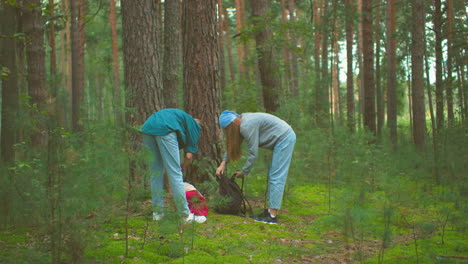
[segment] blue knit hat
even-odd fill
[[[233,111],[226,110],[224,111],[223,111],[219,117],[219,124],[221,128],[225,128],[226,127],[231,123],[233,122],[235,118],[240,116],[240,115]]]

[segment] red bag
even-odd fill
[[[190,210],[194,215],[207,216],[209,211],[208,204],[206,198],[198,192],[195,188],[189,188],[186,188],[185,195],[186,193],[186,197],[188,204],[188,206]]]

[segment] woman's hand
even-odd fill
[[[181,166],[182,173],[186,171],[188,167],[191,163],[193,159],[193,153],[187,152],[186,154],[185,152],[185,157],[183,162]]]
[[[226,161],[222,161],[220,165],[216,170],[216,174],[218,177],[223,173],[225,169]]]
[[[241,171],[237,171],[233,174],[238,178],[243,178],[244,176],[243,172]]]

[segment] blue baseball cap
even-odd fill
[[[226,110],[224,111],[223,111],[219,117],[219,124],[221,128],[225,128],[226,127],[231,123],[233,122],[235,118],[240,116],[240,115],[233,111]]]

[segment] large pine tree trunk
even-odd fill
[[[164,106],[168,108],[178,108],[178,102],[179,73],[181,56],[180,47],[181,49],[180,41],[181,37],[180,33],[181,25],[180,12],[181,14],[181,4],[179,0],[166,0],[164,4],[165,15],[164,22],[164,45],[163,68],[163,86]]]
[[[390,131],[390,140],[395,147],[397,143],[397,98],[396,69],[397,64],[396,51],[396,38],[395,34],[396,22],[396,0],[388,0],[386,14],[387,12],[387,22],[386,20],[387,28],[387,46],[386,44],[387,61],[387,124]]]
[[[372,0],[363,1],[362,9],[363,47],[363,71],[364,105],[364,125],[366,129],[375,135],[376,133],[375,99],[374,74],[373,62],[374,56],[373,40],[372,29]]]
[[[2,33],[5,37],[0,38],[1,44],[0,54],[2,59],[0,63],[2,67],[5,67],[8,71],[6,74],[7,76],[0,79],[2,83],[1,88],[2,95],[1,126],[1,140],[0,144],[1,148],[1,157],[2,161],[8,164],[13,164],[15,160],[14,144],[17,142],[16,130],[13,124],[17,119],[17,114],[19,106],[18,96],[19,94],[17,69],[16,50],[17,43],[13,37],[16,32],[17,23],[16,8],[9,4],[3,3],[3,0],[0,4],[0,28]]]
[[[134,113],[128,115],[127,119],[128,125],[142,125],[145,120],[154,112],[160,110],[162,105],[161,99],[162,87],[162,83],[160,63],[160,41],[157,37],[157,19],[155,15],[157,10],[156,1],[149,0],[139,1],[138,5],[132,1],[126,0],[121,1],[122,9],[123,43],[124,67],[125,86],[127,90],[126,107],[135,109]]]
[[[26,46],[27,68],[27,80],[31,102],[37,106],[39,111],[41,111],[45,109],[47,103],[48,95],[46,79],[44,39],[44,31],[42,19],[41,0],[29,0],[24,2],[22,21],[23,19],[23,28],[27,39]],[[36,116],[37,120],[36,130],[32,133],[32,145],[36,147],[45,147],[47,144],[47,138],[45,118],[42,114],[36,113],[40,116]]]
[[[219,57],[218,50],[218,41],[216,29],[216,1],[194,0],[183,2],[183,15],[182,28],[183,42],[184,80],[183,84],[184,90],[184,109],[194,117],[202,120],[203,124],[203,130],[199,144],[199,151],[197,157],[198,162],[194,163],[189,170],[187,176],[189,181],[195,183],[204,181],[209,179],[210,172],[221,161],[221,130],[217,124],[217,120],[220,109]]]
[[[273,113],[279,108],[279,100],[280,82],[275,60],[275,52],[274,47],[271,42],[272,34],[267,15],[269,8],[269,0],[251,0],[253,22],[258,28],[255,33],[257,56],[258,64],[260,75],[264,105],[266,112]]]
[[[354,115],[355,111],[354,96],[354,85],[353,62],[353,47],[354,23],[353,19],[354,9],[354,5],[352,0],[344,0],[346,8],[346,27],[345,25],[346,33],[346,47],[347,69],[346,94],[347,110],[347,124],[348,128],[351,132],[355,132],[355,124]]]
[[[157,33],[157,3],[152,0],[144,0],[138,1],[138,4],[130,0],[121,0],[122,23],[123,35],[124,74],[126,93],[126,107],[134,110],[127,114],[126,120],[128,126],[141,126],[150,115],[162,108],[161,96],[162,92],[162,83],[160,63],[160,40]],[[138,151],[140,146],[141,139],[139,134],[129,130],[130,144],[130,151]],[[140,177],[136,173],[136,160],[130,158],[129,170],[130,175],[129,179],[140,180]]]
[[[426,127],[424,93],[423,70],[424,39],[424,30],[425,22],[424,18],[425,14],[424,9],[424,0],[412,0],[412,14],[413,16],[411,58],[412,80],[412,96],[413,118],[413,137],[416,148],[420,151],[425,151],[426,137]]]

